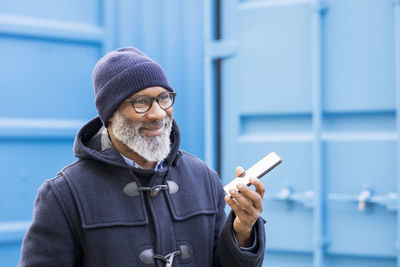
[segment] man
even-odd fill
[[[35,203],[33,221],[24,238],[19,266],[123,266],[261,266],[265,245],[264,222],[259,216],[262,210],[262,199],[266,188],[257,178],[252,180],[255,190],[243,185],[239,188],[241,192],[231,191],[232,197],[225,196],[218,175],[197,158],[179,149],[180,137],[179,129],[173,118],[174,91],[160,66],[136,48],[120,48],[104,56],[94,67],[92,77],[95,90],[95,103],[99,115],[80,129],[74,143],[74,152],[79,160],[60,171],[55,178],[47,181],[41,186]],[[226,201],[233,210],[226,219],[224,211]],[[240,175],[244,169],[238,168],[235,174]]]

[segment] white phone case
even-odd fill
[[[274,152],[271,152],[266,156],[251,167],[244,173],[244,176],[238,177],[237,177],[229,183],[224,187],[224,191],[229,195],[230,195],[229,191],[231,188],[235,190],[237,190],[236,185],[240,183],[248,185],[250,185],[249,178],[260,178],[282,162],[281,158]]]

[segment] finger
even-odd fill
[[[252,226],[256,222],[260,215],[262,210],[258,210],[254,207],[252,202],[248,199],[244,198],[243,195],[235,190],[231,189],[230,191],[231,197],[227,196],[225,198],[226,201],[230,207],[231,207],[235,214],[237,218],[241,223],[242,224],[246,225],[250,225]],[[252,191],[256,194],[257,194],[255,191],[250,189]]]
[[[262,197],[259,192],[255,191],[248,186],[244,186],[237,189],[241,190],[240,191],[240,196],[241,196],[240,200],[243,198],[247,200],[240,201],[238,200],[240,205],[246,205],[245,203],[251,202],[253,207],[259,212],[261,212],[263,209]],[[258,188],[262,191],[262,187],[260,187],[257,183]],[[234,196],[236,200],[236,198],[238,197]]]
[[[247,195],[242,192],[242,190],[245,191],[249,190],[254,192],[254,194],[258,194],[253,190],[251,190],[248,186],[242,185],[238,185],[238,190],[239,188],[240,192],[232,189],[231,192],[230,190],[231,195],[237,203],[243,210],[249,214],[253,214],[257,212],[255,206],[254,208],[254,204],[251,199],[247,197]]]
[[[260,179],[250,178],[250,183],[255,187],[256,191],[261,197],[262,199],[264,196],[265,190],[265,186],[261,181]]]
[[[235,214],[238,220],[240,221],[242,225],[246,225],[252,227],[259,217],[261,213],[261,211],[256,210],[250,200],[243,198],[239,192],[233,192],[234,190],[233,189],[230,193],[236,197],[234,198],[227,196],[226,195],[225,199],[229,206],[231,207]]]
[[[224,197],[226,202],[231,208],[234,212],[237,217],[242,218],[244,213],[246,213],[241,206],[239,206],[237,202],[229,196],[228,195]]]
[[[244,171],[243,167],[239,166],[237,167],[236,168],[235,177],[239,177],[245,173],[245,169]]]

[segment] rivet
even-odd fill
[[[153,188],[152,188],[150,193],[151,197],[156,197],[158,194],[160,190],[160,188],[159,187],[155,187]]]

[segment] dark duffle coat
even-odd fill
[[[264,222],[260,217],[253,230],[256,244],[252,251],[246,251],[240,248],[235,241],[232,228],[234,216],[232,212],[227,218],[224,211],[225,205],[223,189],[218,175],[197,158],[179,149],[179,130],[175,121],[171,132],[172,148],[169,156],[163,163],[163,168],[157,171],[151,170],[142,170],[128,166],[117,151],[112,146],[104,147],[104,135],[99,134],[102,125],[100,119],[94,118],[79,131],[74,144],[74,152],[79,159],[74,163],[66,167],[54,178],[45,182],[39,190],[34,209],[33,221],[24,238],[19,266],[57,267],[70,266],[104,267],[153,266],[163,266],[173,257],[172,266],[241,266],[261,266],[265,247]],[[163,185],[159,192],[151,191],[127,190],[127,184],[142,187],[143,178],[148,179],[148,187]],[[164,185],[174,185],[172,191]]]

